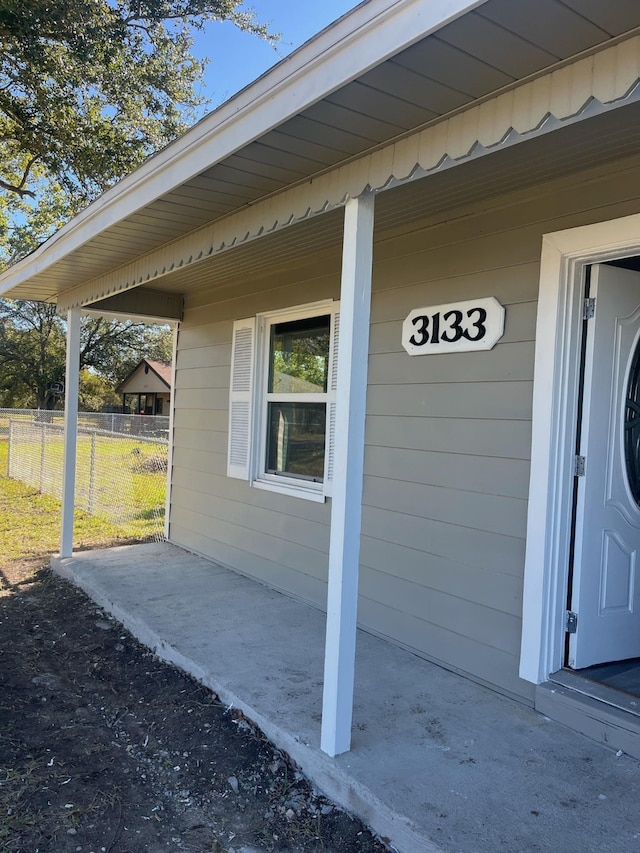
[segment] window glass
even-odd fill
[[[625,405],[624,438],[624,444],[625,464],[628,484],[636,504],[640,507],[640,339],[636,345],[627,382]]]
[[[326,413],[326,403],[270,402],[268,406],[267,465],[267,473],[306,479],[322,482],[324,471]]]
[[[329,354],[330,316],[329,315],[273,324],[271,328],[269,381],[268,393],[290,394],[325,393],[327,389],[327,381]]]

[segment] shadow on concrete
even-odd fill
[[[525,707],[364,632],[359,632],[352,751],[332,760],[319,750],[325,614],[224,568],[163,542],[81,553],[67,560],[53,560],[53,568],[79,585],[161,657],[179,665],[216,692],[225,703],[240,708],[278,747],[285,749],[324,793],[361,818],[402,853],[532,851],[562,851],[566,853],[640,851],[640,766],[637,761],[590,740]]]

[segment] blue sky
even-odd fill
[[[209,57],[210,61],[206,73],[204,95],[211,100],[209,110],[226,100],[311,37],[358,4],[355,0],[255,0],[246,4],[256,11],[259,20],[269,24],[271,30],[281,34],[281,41],[275,48],[253,36],[243,33],[229,23],[217,23],[209,25],[205,32],[197,34],[193,52],[198,58]]]

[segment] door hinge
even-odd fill
[[[585,462],[586,464],[585,456],[580,455],[576,455],[574,461],[574,476],[579,477],[583,477],[585,474]]]
[[[578,614],[572,611],[566,611],[565,617],[565,629],[566,633],[573,634],[577,633]]]
[[[585,298],[583,301],[583,319],[587,320],[593,318],[595,313],[595,306],[596,302],[595,298]]]

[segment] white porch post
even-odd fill
[[[177,347],[180,324],[178,320],[173,326],[172,357],[172,373],[170,395],[170,404],[168,438],[167,465],[166,490],[165,510],[164,533],[165,538],[168,542],[170,535],[170,516],[172,485],[173,450],[174,438],[174,421],[175,411],[177,355]]]
[[[374,195],[369,193],[347,202],[345,210],[341,292],[333,488],[331,515],[321,748],[332,757],[350,749],[355,667],[355,658],[364,448],[374,215]]]
[[[81,312],[79,307],[73,307],[67,313],[66,369],[65,380],[64,445],[63,466],[62,517],[60,555],[63,558],[72,556],[73,544],[73,528],[75,501],[75,488],[78,406],[80,348],[80,324]]]

